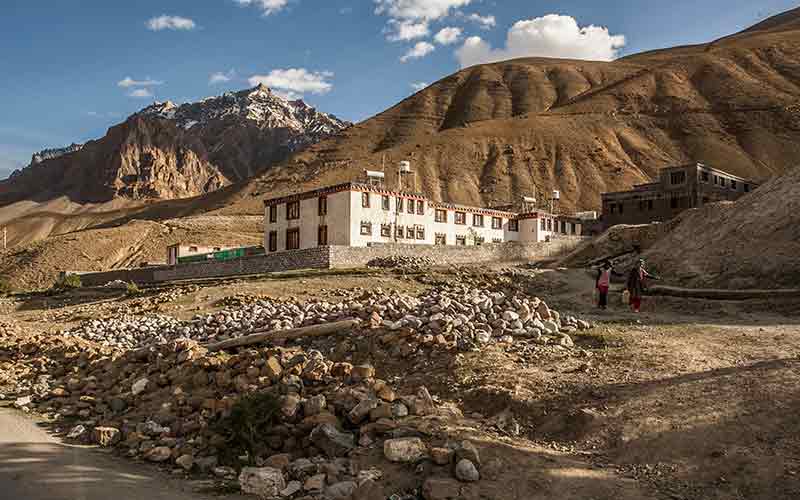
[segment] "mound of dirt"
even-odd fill
[[[685,212],[675,224],[673,229],[650,248],[645,254],[649,262],[663,275],[674,278],[687,286],[729,288],[796,288],[800,279],[800,178],[800,167],[784,175],[775,179],[735,203],[721,203]]]

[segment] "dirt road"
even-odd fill
[[[27,500],[120,500],[204,500],[211,497],[189,492],[146,469],[90,448],[64,445],[52,437],[28,417],[8,409],[0,408],[0,498]]]

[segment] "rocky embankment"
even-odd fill
[[[480,349],[489,344],[568,350],[573,346],[569,333],[592,325],[554,311],[541,299],[465,286],[434,286],[418,296],[382,291],[343,293],[341,302],[314,300],[303,303],[293,300],[233,301],[239,305],[183,322],[163,316],[138,316],[89,322],[61,336],[23,335],[10,324],[0,330],[0,389],[18,408],[50,416],[71,440],[116,448],[120,454],[156,463],[177,473],[205,474],[263,498],[328,499],[370,498],[376,488],[384,498],[436,500],[458,497],[463,486],[481,480],[485,467],[474,444],[431,429],[459,409],[442,404],[423,386],[402,393],[395,378],[382,380],[382,366],[354,362],[358,342],[372,340],[400,359],[415,351],[448,352]],[[259,329],[281,330],[336,321],[345,318],[360,318],[361,327],[337,339],[301,339],[293,343],[279,340],[230,352],[210,352],[200,343],[238,337]],[[382,491],[385,471],[398,465],[431,472],[417,491]]]

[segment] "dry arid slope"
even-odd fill
[[[647,258],[664,274],[688,285],[730,288],[799,288],[800,279],[800,168],[796,168],[734,203],[723,203],[685,212],[670,231],[646,252]]]
[[[522,59],[467,68],[434,84],[379,115],[314,146],[278,168],[271,169],[256,182],[256,192],[268,195],[356,178],[365,170],[411,158],[420,175],[419,188],[436,198],[468,203],[505,204],[538,189],[539,194],[555,188],[562,190],[565,208],[597,209],[603,191],[626,188],[653,177],[663,166],[700,160],[742,176],[763,180],[786,171],[800,158],[800,35],[800,9],[783,14],[741,33],[709,44],[649,52],[608,63],[542,59]]]
[[[263,244],[262,217],[239,217],[201,216],[159,221],[132,220],[120,226],[87,229],[49,238],[20,248],[0,253],[0,269],[3,280],[16,290],[46,289],[55,282],[60,270],[93,271],[135,267],[142,263],[166,263],[166,247],[178,243],[188,243],[212,246],[234,245],[255,246]]]

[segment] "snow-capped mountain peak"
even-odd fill
[[[283,129],[290,133],[286,145],[293,151],[310,144],[314,143],[347,127],[350,123],[340,120],[332,115],[318,111],[300,99],[291,101],[281,97],[263,83],[253,88],[206,98],[194,103],[188,103],[178,106],[168,101],[163,103],[158,102],[140,111],[137,115],[149,115],[175,121],[179,126],[187,130],[196,127],[203,127],[212,122],[227,121],[246,122],[261,129]]]

